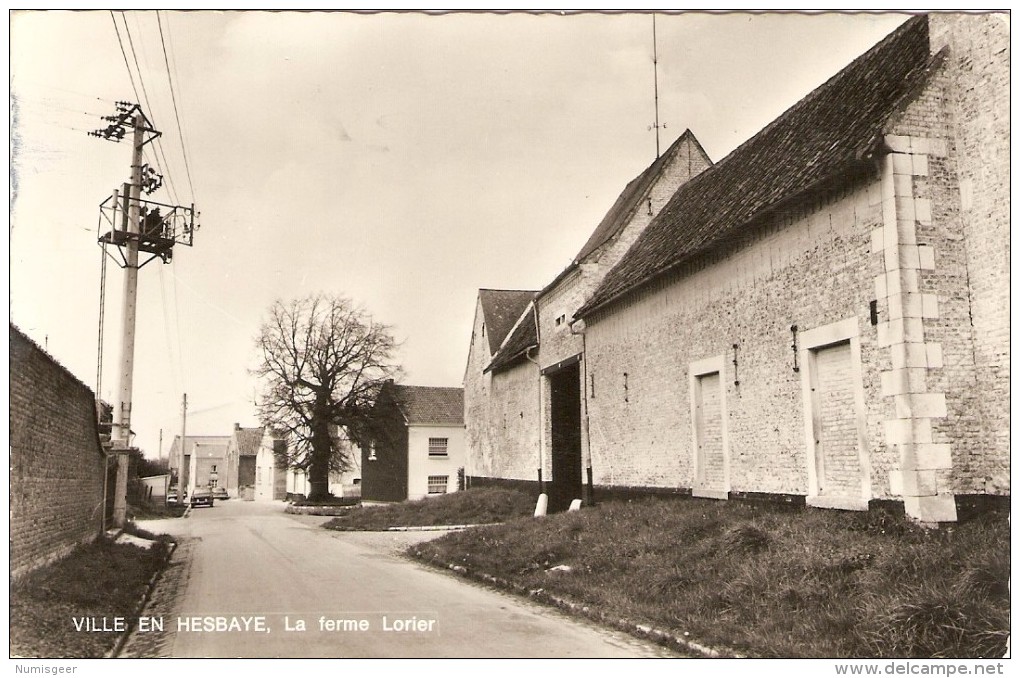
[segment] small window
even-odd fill
[[[375,443],[374,442],[369,444],[369,451],[367,459],[370,461],[376,461],[377,459]]]
[[[212,467],[211,472],[215,473],[217,471],[217,467],[216,465],[212,465]]]
[[[435,494],[446,494],[448,481],[449,476],[445,475],[430,475],[428,478],[428,494],[432,495]]]
[[[430,437],[429,442],[428,453],[430,458],[444,458],[448,457],[448,438],[434,438]]]

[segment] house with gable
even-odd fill
[[[937,14],[913,17],[715,165],[681,186],[576,313],[572,328],[583,335],[583,383],[578,379],[585,422],[568,421],[590,456],[594,486],[653,488],[718,498],[772,494],[818,507],[865,510],[875,500],[901,501],[907,514],[922,522],[955,521],[958,502],[972,496],[1009,496],[1009,23],[999,14]]]
[[[466,415],[469,434],[469,483],[481,484],[511,484],[548,490],[551,510],[564,510],[573,498],[582,498],[582,468],[588,468],[578,427],[585,416],[581,391],[584,337],[571,329],[575,313],[679,187],[711,166],[711,161],[691,131],[686,129],[656,161],[629,182],[568,267],[543,289],[535,293],[492,358],[484,365],[477,337],[473,340],[465,382]]]
[[[231,498],[252,499],[255,481],[256,456],[263,437],[264,427],[242,428],[239,423],[235,423],[233,432],[228,443],[225,460],[226,474],[225,481],[223,485]]]
[[[520,398],[508,398],[507,392],[522,388],[526,394],[535,382],[527,377],[517,381],[500,379],[495,385],[497,391],[493,394],[493,379],[486,369],[514,328],[521,322],[537,291],[480,289],[478,293],[464,381],[464,416],[467,454],[466,473],[469,478],[527,479],[534,477],[534,462],[515,468],[507,465],[515,460],[527,458],[525,454],[507,452],[511,446],[534,450],[534,437],[517,428],[527,426],[522,420],[537,421],[537,400],[519,411],[519,422],[510,412]],[[509,434],[504,432],[508,425],[514,427]]]
[[[195,487],[216,487],[226,480],[226,452],[232,436],[187,435],[182,446],[181,436],[175,436],[169,454],[169,464],[171,475],[171,485],[185,488],[189,495]]]
[[[275,432],[267,426],[263,430],[255,458],[255,474],[254,485],[252,493],[254,501],[273,501],[286,499],[287,494],[286,489],[288,468],[285,459],[287,442],[283,433]]]
[[[459,489],[459,476],[465,465],[465,436],[463,388],[402,385],[388,381],[380,390],[374,405],[368,439],[362,446],[361,468],[362,472],[361,495],[364,500],[387,501],[413,500],[454,492]]]

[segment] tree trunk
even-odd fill
[[[307,499],[311,501],[319,501],[329,497],[329,474],[331,451],[331,440],[328,426],[316,426],[313,431],[312,440],[312,455],[311,462],[308,468],[308,477],[310,489]]]

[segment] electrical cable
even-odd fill
[[[184,135],[177,104],[174,85],[171,76],[170,68],[159,11],[157,10],[156,15],[160,36],[167,76],[176,120],[179,133],[179,138],[187,176],[193,203],[196,199],[192,181],[188,156],[185,145]]]

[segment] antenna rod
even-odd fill
[[[653,42],[653,63],[654,85],[655,121],[656,155],[657,160],[660,156],[659,115],[658,79],[657,74],[657,41],[655,13],[652,14]]]

